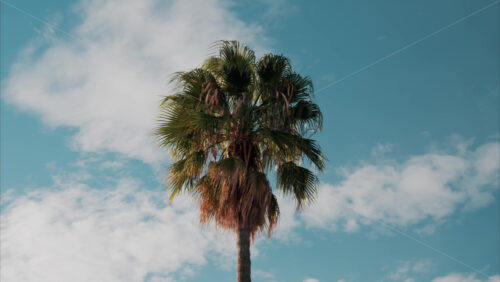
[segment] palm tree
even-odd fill
[[[200,204],[200,223],[207,223],[213,220],[217,226],[234,231],[237,236],[238,265],[237,270],[238,282],[250,282],[250,245],[258,232],[267,229],[269,237],[279,218],[279,206],[266,174],[275,174],[277,178],[276,188],[285,194],[294,196],[298,209],[315,198],[318,180],[316,176],[308,167],[314,167],[320,172],[324,167],[324,158],[317,143],[308,137],[322,127],[322,115],[318,105],[312,101],[313,89],[312,81],[294,72],[288,58],[281,55],[267,54],[257,60],[252,50],[236,41],[221,41],[216,44],[218,55],[208,58],[201,68],[175,74],[171,82],[176,82],[175,93],[164,98],[161,104],[158,125],[154,132],[161,146],[171,152],[173,163],[169,168],[168,187],[171,192],[170,201],[181,192],[188,192],[196,197]],[[308,161],[306,166],[300,166],[303,159]]]

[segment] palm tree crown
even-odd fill
[[[221,41],[218,45],[218,54],[207,59],[201,68],[175,74],[172,81],[176,83],[175,93],[164,98],[161,104],[158,125],[154,132],[161,146],[171,151],[173,163],[169,168],[168,186],[171,191],[171,201],[179,192],[186,191],[196,196],[200,202],[200,222],[205,223],[213,220],[217,226],[237,232],[242,228],[247,229],[251,239],[260,231],[268,229],[269,237],[279,217],[278,204],[266,174],[275,174],[277,178],[276,189],[294,197],[298,209],[315,197],[318,178],[307,166],[301,166],[304,160],[320,171],[324,168],[324,158],[317,143],[308,137],[322,127],[322,115],[318,105],[313,102],[313,86],[311,80],[294,72],[288,58],[281,55],[267,54],[258,60],[252,50],[236,41]]]

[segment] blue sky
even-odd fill
[[[500,281],[499,178],[500,141],[499,2],[490,0],[388,1],[194,1],[116,0],[56,1],[1,1],[1,186],[2,192],[1,281],[235,281],[235,251],[233,234],[199,227],[196,206],[187,196],[169,206],[162,178],[169,160],[167,153],[157,150],[150,134],[159,99],[169,93],[168,77],[172,72],[197,67],[210,54],[209,45],[218,39],[237,39],[247,43],[259,53],[276,52],[289,56],[298,72],[312,77],[325,120],[323,131],[316,136],[330,162],[322,175],[317,202],[297,214],[290,199],[280,197],[282,220],[272,239],[258,238],[252,251],[253,281],[410,281],[463,282]]]

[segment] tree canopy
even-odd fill
[[[157,127],[154,131],[161,146],[171,152],[173,161],[168,171],[168,188],[171,192],[171,200],[181,192],[188,192],[200,200],[200,220],[204,223],[214,220],[217,226],[235,231],[242,226],[247,226],[252,239],[258,231],[268,229],[269,237],[279,217],[279,206],[267,176],[271,174],[276,174],[276,189],[294,197],[298,209],[315,198],[318,180],[313,170],[323,171],[325,159],[316,141],[310,138],[312,134],[321,129],[323,118],[319,107],[313,100],[313,84],[310,78],[301,76],[293,70],[290,60],[283,55],[267,54],[258,59],[250,48],[236,41],[221,41],[217,43],[218,54],[207,59],[200,68],[176,73],[171,81],[176,84],[174,93],[165,97],[160,106],[160,113]]]

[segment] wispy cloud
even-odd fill
[[[62,180],[57,182],[52,189],[41,189],[20,197],[11,197],[11,202],[2,211],[1,250],[1,281],[143,281],[146,276],[163,280],[192,273],[192,268],[206,264],[212,253],[216,255],[214,261],[224,267],[232,267],[235,248],[234,236],[228,233],[219,233],[210,227],[202,229],[199,225],[199,220],[196,206],[190,199],[181,199],[171,206],[167,206],[163,199],[167,197],[162,193],[142,189],[140,183],[133,179],[120,179],[111,187],[90,187],[78,178],[62,176]]]
[[[500,275],[497,275],[493,276],[483,279],[476,277],[476,275],[470,274],[453,273],[433,279],[432,282],[500,282]]]
[[[192,274],[193,270],[211,260],[225,270],[234,266],[234,236],[229,233],[219,233],[210,227],[205,229],[200,228],[196,203],[188,198],[181,198],[169,207],[163,199],[169,198],[162,192],[145,189],[137,179],[118,177],[109,179],[102,185],[92,184],[92,171],[86,171],[87,164],[76,167],[77,173],[61,173],[53,177],[54,187],[40,189],[21,196],[7,192],[2,199],[8,199],[2,211],[1,258],[2,268],[1,279],[20,281],[140,281],[147,275],[163,279]],[[310,227],[333,228],[340,224],[345,231],[354,232],[361,224],[370,225],[369,217],[396,225],[407,226],[429,218],[444,219],[461,206],[478,208],[486,205],[491,201],[493,192],[491,184],[498,182],[498,159],[500,148],[498,143],[487,143],[475,149],[462,151],[455,154],[433,153],[412,157],[402,163],[383,161],[384,165],[379,167],[375,164],[365,164],[352,170],[345,170],[345,180],[337,185],[321,186],[317,202],[300,216],[296,216],[293,203],[289,198],[279,197],[283,215],[274,236],[285,243],[298,237],[292,231],[302,226],[301,219]],[[426,268],[424,263],[403,264],[391,275],[395,279],[401,277],[412,279],[411,274]],[[92,168],[99,170],[104,165],[113,172],[114,164],[92,160]],[[265,239],[259,238],[256,245],[261,244]],[[259,254],[257,250],[253,249],[253,255]],[[117,176],[124,175],[117,171]]]
[[[265,41],[259,26],[246,24],[231,12],[228,1],[184,1],[176,0],[163,3],[152,0],[141,1],[94,0],[81,2],[75,10],[83,20],[69,31],[73,37],[62,35],[55,39],[52,33],[44,33],[27,47],[13,66],[3,85],[4,98],[21,109],[39,115],[46,124],[53,127],[64,126],[78,129],[72,139],[72,148],[85,152],[115,152],[147,162],[153,162],[166,157],[156,149],[150,133],[154,123],[158,103],[162,95],[168,94],[167,83],[171,74],[177,71],[190,69],[200,65],[209,53],[208,48],[214,41],[224,39],[238,39],[253,45],[258,49],[257,40],[261,43]]]
[[[428,273],[433,269],[433,265],[432,261],[428,259],[412,261],[405,261],[399,262],[397,268],[391,271],[391,272],[388,276],[390,280],[395,281],[404,281],[406,282],[415,281],[413,277],[422,274]]]
[[[303,282],[319,282],[319,280],[314,278],[306,278],[308,279],[304,279]]]
[[[54,166],[53,184],[48,187],[41,187],[24,194],[17,193],[13,190],[7,190],[2,195],[1,240],[1,281],[132,281],[143,281],[147,275],[149,281],[173,281],[191,276],[202,266],[210,261],[222,270],[233,270],[235,266],[235,238],[233,233],[217,229],[212,225],[200,227],[197,201],[187,195],[180,195],[172,205],[167,204],[169,196],[165,190],[148,187],[141,180],[130,176],[133,169],[117,162],[90,157],[77,161],[70,171]],[[273,237],[282,242],[288,242],[296,237],[291,230],[301,225],[295,214],[295,207],[292,200],[279,197],[281,208],[281,219]],[[259,256],[259,245],[269,243],[264,233],[251,248],[254,259]],[[254,273],[259,278],[270,277],[270,272],[258,271]],[[101,178],[99,172],[106,168],[106,177]]]
[[[341,228],[346,231],[357,231],[361,225],[372,225],[374,221],[380,221],[397,226],[408,226],[426,222],[432,225],[438,224],[458,210],[468,211],[486,206],[494,200],[494,193],[498,189],[499,173],[500,143],[495,142],[484,144],[473,150],[459,145],[454,153],[440,152],[432,152],[422,155],[412,156],[402,163],[388,158],[379,159],[374,163],[364,163],[358,167],[342,170],[344,180],[337,184],[324,183],[320,186],[317,201],[303,212],[302,218],[309,227],[333,229]],[[430,233],[434,228],[427,228]]]
[[[252,276],[253,276],[260,279],[268,281],[274,279],[275,275],[273,273],[265,271],[259,269],[255,269],[257,270],[252,271]]]

